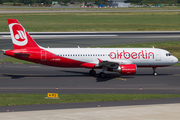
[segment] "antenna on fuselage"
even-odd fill
[[[79,46],[76,47],[81,48]]]
[[[153,46],[152,46],[153,48],[155,47]]]

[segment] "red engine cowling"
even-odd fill
[[[111,70],[113,71],[121,73],[119,74],[128,75],[134,75],[136,73],[137,67],[135,64],[127,64],[123,65],[119,65],[118,68]]]

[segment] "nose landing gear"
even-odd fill
[[[156,76],[157,76],[156,67],[153,67],[153,75]]]

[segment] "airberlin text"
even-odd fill
[[[133,59],[154,59],[154,53],[152,52],[147,52],[147,50],[142,51],[144,50],[142,50],[138,52],[130,52],[132,53],[128,52],[127,53],[124,49],[122,52],[119,52],[118,50],[115,52],[110,52],[109,57],[112,59],[122,59],[123,58],[128,59],[132,58]]]

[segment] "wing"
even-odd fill
[[[103,66],[111,68],[116,67],[123,64],[132,64],[132,61],[128,60],[103,60],[97,59],[99,60],[99,64],[95,65],[98,66],[96,67]]]
[[[98,58],[99,62],[97,63],[85,63],[81,64],[82,67],[89,68],[96,68],[106,66],[104,67],[112,68],[120,66],[118,65],[128,64],[132,64],[132,61],[128,60],[102,60]]]

